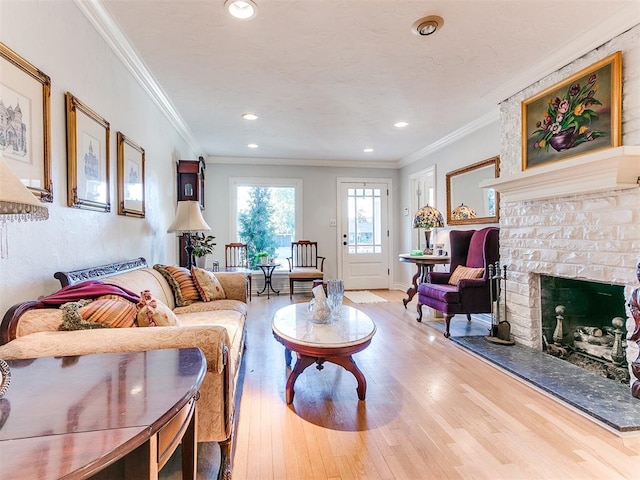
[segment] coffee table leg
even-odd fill
[[[289,376],[286,385],[285,394],[286,392],[286,403],[290,405],[293,401],[294,393],[294,385],[297,378],[306,368],[316,362],[316,358],[302,355],[298,354],[298,357],[294,367]]]
[[[366,379],[363,373],[357,366],[351,355],[347,357],[334,357],[326,358],[326,361],[342,366],[345,369],[353,374],[357,381],[357,388],[358,398],[361,400],[365,400],[367,385]]]

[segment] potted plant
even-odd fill
[[[206,235],[203,233],[197,233],[192,236],[192,242],[194,249],[193,254],[196,260],[196,265],[201,268],[204,268],[206,265],[206,256],[213,253],[216,244],[214,241],[215,237],[210,235]]]
[[[262,265],[263,264],[267,264],[268,262],[268,252],[262,251],[256,253],[256,257]]]

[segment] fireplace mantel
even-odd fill
[[[494,187],[506,201],[520,201],[533,200],[633,188],[638,188],[640,180],[640,146],[621,146],[583,155],[567,160],[562,160],[546,165],[535,167],[515,175],[488,180],[481,183],[481,187]]]

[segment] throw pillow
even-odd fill
[[[457,285],[460,279],[469,279],[480,278],[484,273],[484,268],[474,268],[458,265],[449,279],[448,283],[452,285]]]
[[[174,294],[175,300],[177,306],[185,306],[201,299],[200,295],[189,270],[183,267],[169,266],[157,264],[152,267],[160,272],[170,285]]]
[[[82,300],[75,302],[67,302],[60,307],[63,312],[63,321],[58,330],[76,330],[102,328],[114,328],[131,327],[135,326],[136,312],[136,308],[134,304],[120,297],[112,297],[107,296],[99,297],[95,301],[88,300]]]
[[[137,305],[137,323],[139,327],[154,326],[169,326],[178,324],[177,317],[169,307],[152,296],[149,290],[141,292],[139,303]]]
[[[205,302],[216,300],[226,299],[226,295],[222,286],[214,273],[198,267],[192,267],[191,271],[194,281],[202,299]]]

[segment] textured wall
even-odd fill
[[[624,285],[627,297],[637,285],[635,267],[640,257],[640,189],[633,189],[534,201],[508,202],[503,199],[501,203],[501,259],[509,268],[507,288],[509,313],[513,333],[518,342],[537,348],[541,346],[539,273],[572,278],[582,278]],[[640,145],[640,27],[639,25],[529,87],[501,104],[501,166],[502,176],[517,174],[521,169],[521,102],[578,71],[619,50],[623,51],[622,145]]]

